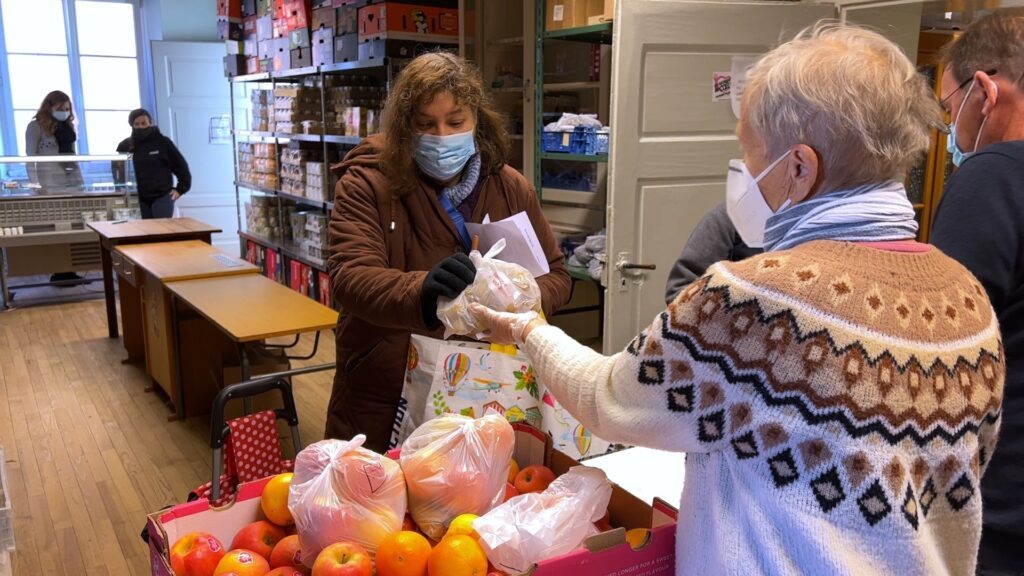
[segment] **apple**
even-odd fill
[[[293,567],[301,571],[308,575],[310,570],[304,566],[301,559],[301,548],[298,535],[288,535],[279,541],[274,547],[268,558],[271,568],[286,567]]]
[[[276,544],[287,536],[283,529],[267,521],[261,520],[248,524],[236,533],[231,545],[231,549],[245,549],[255,552],[265,559],[269,558]]]
[[[302,572],[301,569],[291,566],[282,567],[274,568],[264,576],[308,576],[308,572]]]
[[[555,480],[555,475],[550,468],[542,465],[531,465],[522,469],[516,477],[514,487],[522,494],[533,492],[540,492],[546,489],[551,482]]]
[[[514,485],[510,483],[506,484],[504,499],[503,502],[505,502],[512,498],[512,497],[517,496],[520,494]]]
[[[372,560],[367,550],[358,544],[350,542],[339,542],[325,547],[318,555],[312,569],[312,576],[372,576],[374,571]]]
[[[212,576],[265,576],[270,570],[270,566],[266,559],[251,550],[241,549],[234,549],[225,554],[214,571]]]
[[[210,576],[226,552],[222,544],[216,537],[204,532],[193,532],[185,535],[177,540],[172,547],[170,553],[171,566],[176,576]]]

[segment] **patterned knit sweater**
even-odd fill
[[[983,514],[978,482],[994,449],[1000,420],[1005,365],[997,323],[984,292],[970,272],[935,249],[922,253],[889,252],[849,243],[814,241],[790,250],[712,266],[706,275],[689,287],[621,352],[608,358],[580,345],[553,326],[531,331],[524,347],[534,360],[539,378],[578,419],[603,439],[689,453],[677,535],[677,574],[714,575],[796,574],[905,575],[973,574]]]

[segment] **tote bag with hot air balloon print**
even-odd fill
[[[455,413],[478,418],[491,410],[504,415],[508,421],[526,423],[551,434],[556,448],[568,455],[578,459],[603,454],[608,451],[609,444],[595,437],[554,400],[538,381],[532,364],[525,355],[513,349],[514,354],[494,348],[465,347],[451,343],[445,343],[438,347],[431,386],[424,407],[424,421],[449,413]]]

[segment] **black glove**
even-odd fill
[[[438,297],[443,296],[450,299],[454,299],[474,281],[476,273],[475,266],[468,256],[462,253],[456,253],[437,264],[429,271],[424,280],[421,291],[421,302],[422,316],[426,325],[434,328],[438,323],[437,313]]]

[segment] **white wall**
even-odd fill
[[[216,8],[214,0],[143,0],[143,8],[150,40],[179,41],[218,41],[216,21]]]

